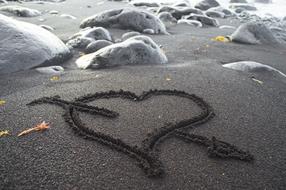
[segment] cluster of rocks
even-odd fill
[[[149,37],[145,36],[138,32],[134,31],[126,33],[122,35],[121,39],[115,41],[111,34],[106,28],[100,27],[90,27],[83,29],[79,32],[71,37],[67,44],[69,47],[82,49],[86,54],[78,59],[76,62],[77,66],[82,69],[91,68],[113,67],[120,65],[130,65],[153,64],[164,64],[168,62],[168,60],[165,54],[157,44]]]
[[[67,43],[67,45],[73,48],[80,48],[88,50],[90,50],[90,46],[89,45],[94,43],[99,40],[101,40],[101,44],[112,44],[113,39],[111,35],[108,30],[102,27],[95,27],[91,28],[90,27],[83,29],[79,32],[75,34],[71,37]],[[92,46],[95,47],[94,45]]]
[[[87,18],[81,22],[80,27],[82,28],[98,26],[113,28],[130,29],[135,31],[142,32],[157,34],[167,34],[167,32],[165,26],[159,18],[152,14],[146,11],[142,10],[138,10],[125,8],[121,9],[116,9],[105,11]]]
[[[166,26],[167,28],[172,25],[179,24],[183,24],[181,23],[192,25],[197,27],[208,26],[212,26],[216,27],[220,24],[216,18],[225,18],[235,16],[234,12],[226,8],[221,7],[219,3],[215,0],[203,0],[193,6],[187,1],[187,2],[176,3],[172,5],[164,5],[145,3],[130,3],[136,6],[141,6],[148,7],[147,10],[156,14],[159,18]]]
[[[39,27],[31,24],[17,21],[0,14],[0,41],[10,40],[8,48],[1,47],[4,43],[0,44],[0,49],[5,50],[0,52],[0,72],[11,72],[46,65],[52,61],[54,63],[65,60],[70,57],[72,48],[78,48],[86,54],[76,61],[76,65],[81,69],[111,67],[121,65],[164,64],[168,62],[166,55],[161,49],[151,38],[142,34],[168,34],[167,28],[176,24],[186,24],[198,27],[203,27],[207,26],[220,27],[217,18],[237,17],[243,22],[248,22],[241,25],[229,38],[234,42],[248,44],[278,44],[282,38],[286,41],[285,31],[276,25],[271,27],[269,23],[277,23],[281,21],[272,16],[267,19],[251,15],[247,10],[254,10],[246,0],[231,0],[231,9],[224,8],[215,0],[203,0],[193,6],[188,1],[169,5],[161,5],[157,3],[137,2],[130,2],[135,7],[144,7],[147,9],[128,8],[115,9],[104,11],[89,17],[83,20],[80,25],[81,30],[68,39],[66,44],[46,30],[52,31],[54,28],[44,25]],[[19,16],[37,16],[41,14],[39,11],[17,6],[1,6],[0,11],[5,12]],[[107,28],[118,28],[132,31],[122,35],[121,39],[115,40]],[[63,69],[59,67],[49,67],[45,69],[37,69],[41,72],[52,73],[63,72]],[[58,0],[53,0],[53,2],[62,2]],[[13,56],[7,52],[14,52]],[[50,14],[59,14],[54,12],[50,12]],[[221,26],[221,28],[227,28],[227,26]],[[8,32],[12,30],[12,35]]]
[[[133,65],[156,64],[164,64],[168,62],[167,57],[157,44],[149,37],[141,35],[133,36],[122,42],[121,42],[107,46],[93,53],[85,55],[79,58],[76,62],[78,67],[84,69],[89,68],[93,68],[112,67],[120,65]]]

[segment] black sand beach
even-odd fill
[[[32,70],[0,75],[0,99],[7,101],[0,109],[0,130],[9,130],[12,135],[0,138],[0,189],[168,189],[285,189],[286,185],[286,129],[286,78],[272,73],[247,73],[222,67],[222,64],[238,61],[254,61],[269,65],[286,74],[286,48],[272,45],[248,45],[211,41],[215,36],[232,34],[233,29],[224,30],[217,28],[197,28],[185,25],[176,25],[167,30],[171,35],[149,35],[157,44],[161,45],[169,60],[168,65],[125,66],[96,70],[78,70],[74,63],[80,52],[74,52],[74,57],[63,64],[66,70],[56,81],[50,81],[51,75],[45,75]],[[46,104],[31,106],[25,105],[36,99],[58,95],[64,100],[70,101],[90,93],[103,92],[121,89],[139,94],[150,89],[176,89],[200,97],[212,107],[215,117],[203,124],[187,131],[192,134],[201,135],[210,139],[214,136],[219,140],[227,142],[253,155],[254,160],[249,162],[233,159],[209,158],[206,147],[193,143],[188,143],[176,138],[167,139],[159,145],[159,160],[162,162],[164,173],[161,177],[148,177],[138,165],[137,161],[122,153],[94,141],[85,139],[77,135],[63,119],[64,109],[58,106]],[[88,105],[103,107],[120,113],[118,118],[108,118],[79,112],[80,119],[90,128],[124,141],[130,145],[136,145],[140,147],[147,134],[162,127],[167,123],[176,123],[198,114],[202,111],[194,102],[175,96],[157,96],[141,102],[134,102],[123,99],[112,99],[96,100]],[[78,19],[69,19],[47,14],[39,16],[47,21],[40,22],[38,17],[17,19],[36,24],[46,24],[55,28],[54,33],[65,42],[70,36],[78,31],[81,20],[95,13],[112,8],[131,6],[124,3],[107,1],[98,5],[102,1],[87,0],[83,1],[69,0],[63,3],[53,4],[23,3],[28,7],[43,11],[55,10],[74,16]],[[21,137],[15,136],[20,132],[43,121],[50,123],[51,128],[41,133],[34,133]],[[219,19],[220,23],[239,27],[239,21],[232,19]],[[127,30],[115,29],[108,29],[116,40]]]

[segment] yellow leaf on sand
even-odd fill
[[[52,81],[58,81],[59,80],[59,76],[53,76],[53,77],[49,79]]]
[[[3,130],[5,131],[0,131],[0,137],[1,137],[5,136],[10,135],[8,130]]]
[[[218,36],[214,38],[212,38],[213,41],[224,42],[230,42],[230,40],[224,36]]]
[[[0,98],[0,106],[4,105],[6,102],[5,100],[1,100]]]
[[[39,124],[35,127],[25,130],[18,134],[18,137],[21,136],[28,134],[35,131],[43,131],[49,128],[50,128],[49,124],[44,121],[40,124]]]

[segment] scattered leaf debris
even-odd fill
[[[2,137],[10,135],[9,131],[7,130],[3,130],[5,131],[0,131],[0,137]]]
[[[54,76],[49,79],[52,81],[58,81],[60,79],[59,76]]]

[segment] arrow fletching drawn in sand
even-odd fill
[[[49,124],[44,121],[43,122],[39,124],[35,127],[31,128],[28,129],[23,131],[17,135],[19,137],[30,133],[36,131],[43,131],[50,128]]]

